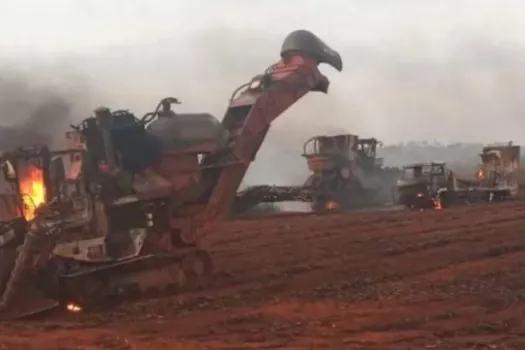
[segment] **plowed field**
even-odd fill
[[[0,349],[285,349],[525,349],[525,204],[509,203],[490,206],[467,207],[431,212],[370,212],[317,216],[293,215],[228,223],[208,241],[216,264],[215,276],[203,290],[168,298],[144,301],[124,306],[109,314],[84,314],[0,325]]]

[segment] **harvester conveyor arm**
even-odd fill
[[[329,84],[329,80],[317,70],[319,63],[328,63],[338,70],[342,71],[342,62],[338,53],[332,50],[310,32],[298,31],[290,34],[284,41],[281,52],[282,59],[263,74],[254,78],[247,89],[231,101],[222,123],[232,136],[228,152],[216,162],[233,161],[239,162],[221,168],[215,178],[204,215],[195,222],[199,223],[195,233],[199,237],[211,231],[219,221],[223,220],[228,214],[238,188],[241,183],[250,164],[254,159],[269,129],[271,123],[286,110],[309,92],[316,91],[327,93]]]

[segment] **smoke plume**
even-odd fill
[[[54,82],[47,82],[38,76],[31,76],[26,73],[9,73],[0,74],[0,151],[8,151],[21,146],[36,145],[47,145],[53,148],[59,147],[63,145],[64,134],[72,120],[73,113],[79,105],[77,96]]]

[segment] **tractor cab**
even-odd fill
[[[429,163],[419,163],[407,165],[403,167],[398,184],[400,185],[420,183],[424,183],[429,185],[432,187],[446,187],[447,177],[446,164],[443,162],[433,162]]]
[[[448,183],[446,163],[442,162],[431,162],[429,163],[418,163],[407,165],[402,168],[401,174],[396,185],[399,202],[408,207],[416,207],[421,208],[430,207],[435,207],[434,199],[437,192],[442,188],[447,188]]]

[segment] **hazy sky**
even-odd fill
[[[332,81],[330,95],[309,95],[275,123],[264,151],[268,160],[281,152],[296,153],[305,139],[317,133],[346,132],[378,137],[388,143],[410,139],[452,141],[505,141],[509,139],[525,143],[525,100],[521,97],[525,89],[525,3],[521,0],[303,0],[299,1],[205,0],[83,0],[0,0],[0,60],[3,64],[0,74],[18,72],[32,84],[51,85],[73,99],[79,118],[101,103],[116,108],[129,107],[145,113],[163,96],[175,95],[184,102],[180,109],[209,111],[221,118],[229,94],[237,86],[263,70],[277,58],[280,44],[286,34],[295,29],[310,29],[343,55],[345,70],[340,74],[328,67],[322,69]]]

